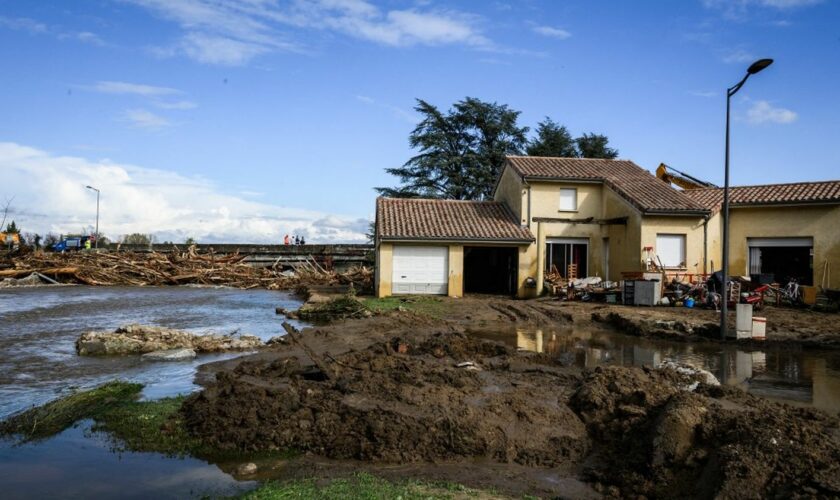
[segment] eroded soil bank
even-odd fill
[[[681,498],[724,496],[840,496],[840,418],[820,411],[777,404],[731,388],[707,385],[700,378],[668,370],[610,367],[582,370],[550,355],[523,352],[465,334],[471,328],[499,325],[578,325],[589,328],[615,328],[592,317],[593,313],[610,314],[612,307],[550,302],[471,298],[445,301],[416,308],[409,301],[401,310],[305,330],[298,338],[251,356],[204,366],[206,390],[186,400],[182,411],[189,433],[220,449],[250,451],[295,448],[307,455],[286,470],[301,475],[301,469],[327,476],[351,460],[374,473],[409,467],[425,477],[438,477],[477,487],[493,487],[510,494],[582,497],[593,495]],[[657,309],[614,308],[637,321],[675,321]],[[476,463],[487,463],[495,478],[476,473]],[[702,310],[689,318],[698,325],[710,322]],[[683,338],[704,337],[692,328]],[[659,327],[679,334],[683,327]],[[641,330],[635,334],[672,335]],[[805,319],[796,334],[805,336]],[[510,477],[500,486],[498,477]]]

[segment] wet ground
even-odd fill
[[[237,481],[216,466],[194,458],[173,458],[154,453],[113,452],[108,437],[90,432],[90,422],[81,422],[77,427],[71,428],[46,441],[15,446],[8,441],[0,441],[0,461],[2,497],[6,499],[53,498],[68,498],[172,499],[222,497],[256,486],[254,481]]]
[[[769,346],[764,350],[741,350],[732,344],[671,342],[663,340],[635,337],[603,331],[587,331],[580,328],[537,328],[509,326],[470,331],[474,335],[487,339],[498,340],[518,349],[551,354],[561,359],[566,365],[584,368],[606,365],[654,367],[669,359],[711,371],[722,383],[741,388],[755,395],[799,406],[811,406],[836,415],[840,410],[840,352],[834,350],[800,349],[790,346]]]
[[[298,308],[299,302],[287,293],[274,291],[187,287],[102,287],[63,286],[0,290],[0,418],[30,406],[44,403],[76,388],[89,388],[110,380],[123,379],[145,384],[144,397],[155,398],[191,392],[198,389],[193,380],[197,365],[242,355],[235,353],[201,355],[189,362],[162,363],[142,362],[139,356],[109,357],[81,357],[76,355],[74,343],[79,334],[88,330],[110,330],[128,323],[152,324],[202,333],[227,333],[235,331],[256,335],[265,340],[282,333],[281,322],[275,314],[275,307]]]

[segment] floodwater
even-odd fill
[[[153,453],[115,452],[107,436],[90,431],[91,421],[85,421],[46,441],[17,445],[5,440],[0,442],[0,485],[3,499],[59,498],[172,499],[219,497],[228,496],[257,486],[254,481],[238,481],[214,465],[195,458],[175,458]]]
[[[793,405],[814,407],[833,414],[840,412],[840,351],[830,350],[799,349],[795,347],[770,345],[762,350],[743,350],[731,344],[674,342],[636,337],[611,332],[583,331],[576,329],[524,329],[513,328],[506,330],[478,330],[470,333],[481,337],[498,340],[518,349],[555,355],[566,364],[587,367],[604,365],[639,366],[657,366],[668,359],[711,371],[722,383],[739,387],[753,394]]]
[[[81,357],[75,353],[75,341],[82,332],[89,330],[111,330],[129,323],[149,324],[182,329],[198,333],[229,333],[234,331],[256,335],[265,340],[283,333],[280,317],[275,314],[276,306],[296,309],[301,303],[286,292],[193,287],[108,287],[57,286],[0,290],[0,418],[31,406],[41,404],[79,388],[89,388],[114,379],[134,381],[145,384],[143,396],[151,399],[191,392],[198,389],[193,380],[198,364],[238,356],[243,353],[204,354],[185,362],[142,362],[140,356],[98,357]]]
[[[245,291],[221,288],[164,287],[101,287],[64,286],[0,290],[0,419],[30,406],[44,403],[76,389],[91,388],[114,378],[145,383],[143,397],[151,399],[187,393],[199,389],[193,382],[197,366],[206,362],[238,356],[244,353],[206,354],[185,362],[143,362],[139,355],[114,357],[80,357],[75,354],[75,340],[85,330],[110,330],[128,323],[154,324],[201,333],[229,333],[235,331],[256,335],[265,340],[282,333],[281,320],[275,313],[275,307],[297,308],[301,303],[286,293],[262,290]],[[47,440],[19,445],[9,440],[0,440],[0,490],[3,498],[176,498],[227,496],[255,486],[254,481],[238,481],[215,465],[195,458],[174,458],[155,453],[118,452],[107,437],[90,431],[90,422],[83,422]]]

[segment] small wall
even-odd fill
[[[393,245],[389,243],[380,243],[377,255],[377,271],[376,296],[381,298],[392,295],[393,258]]]
[[[524,202],[525,200],[524,192],[527,191],[523,185],[519,176],[512,168],[505,166],[494,194],[494,200],[502,202],[506,204],[520,220],[523,225],[527,224],[527,208]]]
[[[461,245],[450,245],[448,259],[448,296],[453,297],[463,297],[463,279],[464,247]]]

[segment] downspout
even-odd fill
[[[704,218],[703,229],[704,230],[703,234],[704,240],[703,238],[704,244],[704,265],[703,269],[704,273],[702,274],[707,274],[708,264],[708,234],[707,230],[708,218]]]

